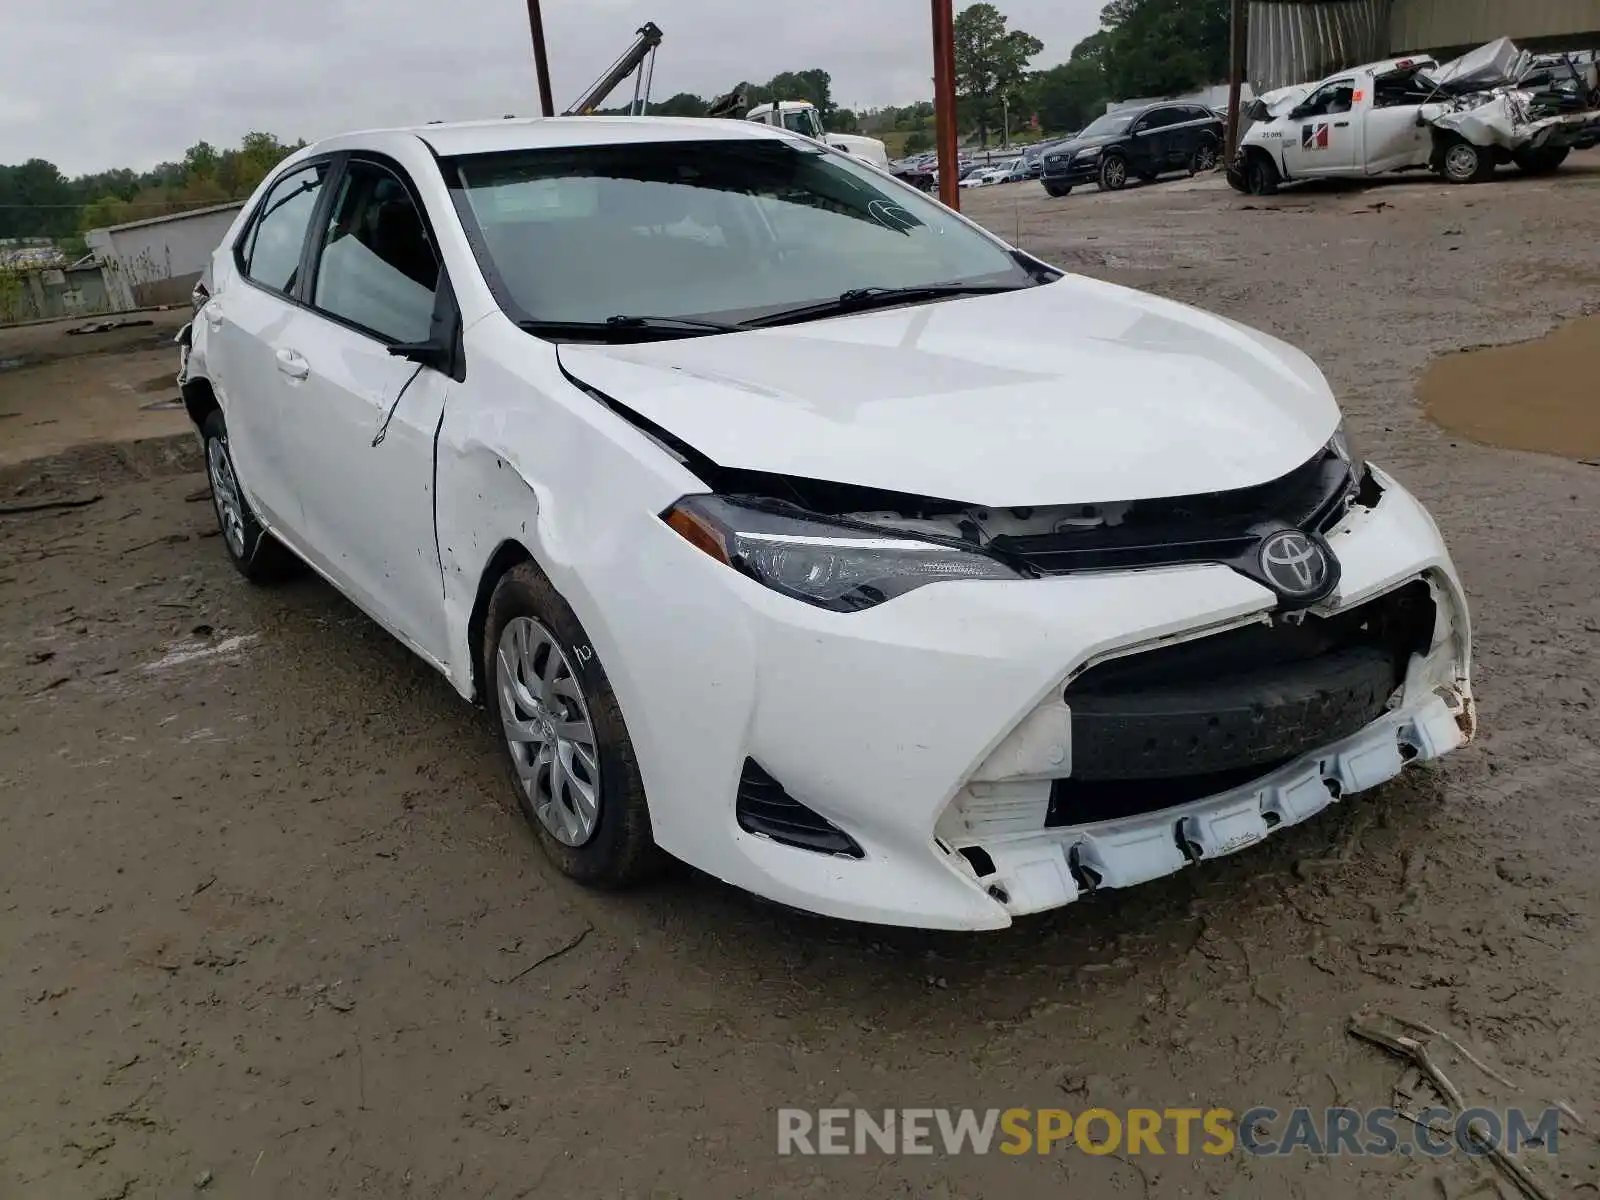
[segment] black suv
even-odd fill
[[[1107,113],[1083,129],[1074,139],[1051,147],[1043,157],[1042,184],[1053,198],[1068,194],[1074,186],[1094,182],[1103,191],[1121,190],[1131,176],[1148,182],[1167,172],[1185,171],[1192,174],[1216,167],[1224,137],[1224,122],[1215,111],[1198,104],[1164,102]]]

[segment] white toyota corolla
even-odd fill
[[[1473,731],[1467,606],[1435,522],[1393,479],[1351,454],[1329,386],[1307,357],[1273,338],[1181,305],[1055,270],[867,165],[786,132],[734,121],[577,118],[426,126],[337,137],[294,154],[247,203],[198,288],[181,389],[203,441],[224,544],[246,576],[262,581],[302,559],[494,716],[522,808],[553,862],[582,882],[618,886],[644,875],[664,851],[734,884],[790,905],[856,920],[978,930],[1238,850],[1468,740]]]

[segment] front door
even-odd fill
[[[359,603],[415,649],[437,663],[446,659],[441,574],[434,522],[434,439],[453,380],[436,370],[390,353],[390,346],[429,340],[442,274],[435,247],[415,196],[395,167],[355,157],[348,162],[324,229],[317,232],[309,289],[310,308],[298,312],[283,340],[304,372],[302,384],[291,392],[285,427],[294,439],[306,534],[305,554]]]
[[[1152,176],[1173,169],[1173,122],[1176,110],[1168,109],[1154,109],[1140,117],[1131,131],[1132,170],[1139,176]]]
[[[1338,79],[1323,85],[1294,110],[1284,137],[1284,160],[1291,179],[1350,174],[1358,170],[1359,133],[1353,111],[1354,79]]]

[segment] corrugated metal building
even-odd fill
[[[1388,50],[1399,54],[1416,48],[1436,51],[1469,49],[1506,35],[1528,48],[1538,49],[1547,41],[1554,48],[1570,48],[1575,38],[1586,48],[1600,40],[1600,0],[1394,0],[1388,23]]]
[[[1249,7],[1249,80],[1258,92],[1317,79],[1349,66],[1415,51],[1445,52],[1465,50],[1506,35],[1531,48],[1574,48],[1600,45],[1600,0],[1295,0],[1251,0]]]
[[[151,218],[88,232],[84,238],[105,268],[113,306],[119,309],[187,302],[191,290],[243,204],[242,200],[161,217]]]

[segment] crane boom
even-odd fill
[[[562,115],[589,115],[599,108],[624,79],[640,69],[647,59],[652,59],[663,38],[662,30],[652,22],[647,22],[637,31],[635,41],[611,67],[575,102]],[[648,104],[648,91],[643,100]]]

